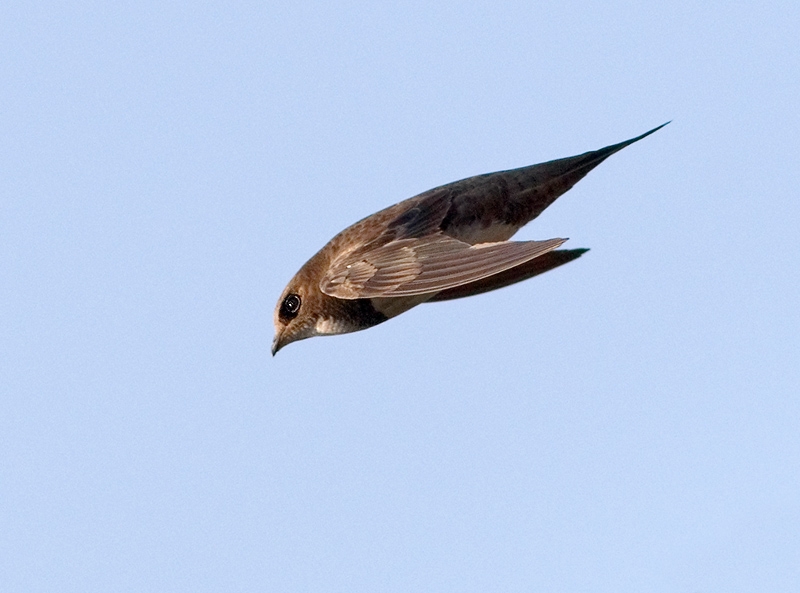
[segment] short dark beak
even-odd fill
[[[282,348],[284,344],[282,343],[280,334],[276,334],[272,344],[271,351],[273,358],[277,352]]]

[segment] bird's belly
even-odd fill
[[[436,293],[396,297],[378,297],[370,299],[373,306],[378,312],[389,318],[396,316],[432,298]]]
[[[485,243],[506,241],[512,237],[518,229],[518,226],[514,225],[499,223],[495,223],[485,226],[479,223],[469,225],[456,228],[451,227],[446,230],[447,234],[458,240],[471,244]]]

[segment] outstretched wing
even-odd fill
[[[538,241],[487,243],[472,245],[452,238],[439,232],[423,237],[399,239],[377,247],[353,252],[332,264],[320,284],[320,289],[329,296],[346,299],[417,295],[437,292],[479,280],[507,270],[550,251],[561,245],[567,239],[554,239]]]
[[[572,261],[585,253],[589,249],[574,249],[572,250],[557,250],[551,251],[510,269],[474,282],[460,285],[450,289],[441,291],[427,301],[427,303],[444,301],[476,295],[502,288],[533,277]]]

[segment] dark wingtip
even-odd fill
[[[672,122],[672,120],[670,120],[646,132],[633,140],[634,141],[641,139],[654,133]]]
[[[672,120],[666,122],[638,136],[609,147],[608,148],[615,152],[632,144],[656,132],[664,127],[669,124]]]
[[[582,168],[585,169],[584,175],[612,155],[654,133],[670,123],[670,120],[640,135],[624,141],[587,153],[578,156],[583,157],[589,157],[589,161],[582,164]]]

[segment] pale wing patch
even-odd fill
[[[361,293],[365,285],[377,277],[383,286],[389,289],[411,281],[419,275],[421,268],[412,245],[417,241],[410,239],[404,239],[364,253],[357,252],[350,254],[342,261],[333,264],[320,284],[320,288],[325,294],[344,299],[354,299],[364,297]]]
[[[364,252],[352,254],[340,262],[335,262],[320,284],[321,291],[331,296],[345,299],[408,296],[433,293],[487,277],[511,268],[554,249],[563,243],[565,239],[554,239],[543,241],[487,243],[473,246],[441,234],[437,234],[418,239],[404,239]]]

